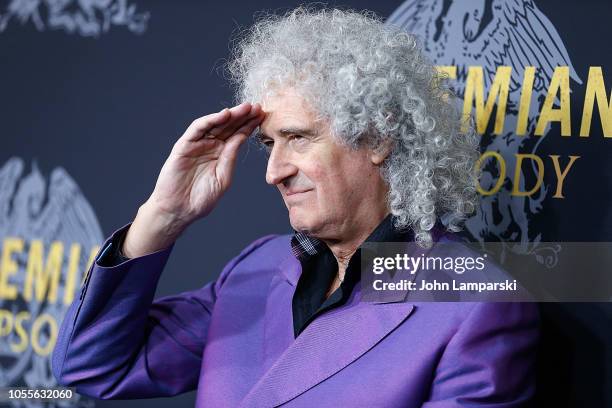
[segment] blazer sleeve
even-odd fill
[[[250,245],[227,264],[217,279],[198,289],[153,300],[157,284],[173,246],[144,256],[130,259],[117,265],[101,266],[99,261],[105,249],[119,238],[132,224],[128,224],[113,233],[103,244],[84,281],[80,296],[73,301],[64,317],[52,357],[52,371],[58,382],[65,386],[76,387],[77,393],[100,399],[126,399],[171,396],[197,388],[203,352],[213,307],[226,279],[236,265],[270,237],[261,238]]]
[[[482,408],[513,408],[530,406],[535,390],[536,352],[540,328],[538,307],[536,303],[507,303],[477,303],[463,322],[447,345],[438,364],[432,384],[429,400],[423,404],[422,408],[475,407]]]

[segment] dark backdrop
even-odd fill
[[[22,158],[28,172],[35,164],[45,178],[57,167],[62,167],[72,177],[92,207],[105,237],[131,219],[152,190],[158,173],[173,144],[193,119],[232,104],[232,92],[218,68],[228,54],[228,40],[237,27],[251,24],[255,11],[291,8],[299,2],[202,2],[185,0],[180,2],[156,1],[134,1],[137,10],[151,14],[142,35],[121,25],[95,36],[84,36],[61,29],[38,29],[32,19],[22,23],[14,16],[0,34],[0,166],[13,157]],[[178,242],[158,286],[158,297],[202,286],[217,276],[223,265],[253,239],[268,233],[286,233],[290,231],[284,206],[275,189],[264,182],[265,158],[253,145],[242,148],[233,185],[210,216],[192,226]],[[612,309],[609,304],[543,304],[544,330],[541,349],[539,395],[541,406],[612,407]],[[589,140],[573,139],[561,142],[558,136],[549,136],[551,149],[561,154],[580,154],[584,158],[565,186],[566,200],[548,201],[540,227],[548,240],[612,240],[612,219],[610,215],[612,140],[602,138],[600,127],[594,126]],[[612,2],[566,2],[537,0],[538,8],[556,25],[580,77],[586,82],[588,66],[601,65],[608,74],[607,91],[612,83],[612,50],[609,27]],[[388,17],[402,2],[385,0],[377,2],[356,1],[332,3],[370,9]],[[166,407],[171,401],[167,399],[99,402],[98,406]],[[173,406],[194,406],[194,391],[171,399]],[[0,16],[10,2],[0,0]],[[41,19],[47,18],[43,9]]]

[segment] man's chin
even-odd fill
[[[291,216],[291,210],[289,216],[291,225],[294,230],[305,233],[310,235],[316,232],[320,227],[316,221],[302,216],[295,216],[297,215]]]
[[[290,223],[292,227],[295,231],[302,232],[310,235],[311,233],[311,229],[309,225],[304,223],[290,221]]]

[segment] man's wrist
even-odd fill
[[[132,258],[146,255],[166,248],[174,243],[187,227],[186,223],[176,217],[164,212],[148,201],[139,208],[136,218],[129,229],[121,249],[121,251],[125,257]]]

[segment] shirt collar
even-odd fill
[[[294,230],[294,234],[291,240],[291,247],[293,255],[301,262],[305,262],[320,253],[326,248],[326,244],[322,241],[316,238],[310,236],[303,232],[299,232]],[[399,231],[393,226],[395,218],[392,214],[388,214],[367,238],[365,242],[405,242],[413,239],[413,234],[411,230],[405,231]]]

